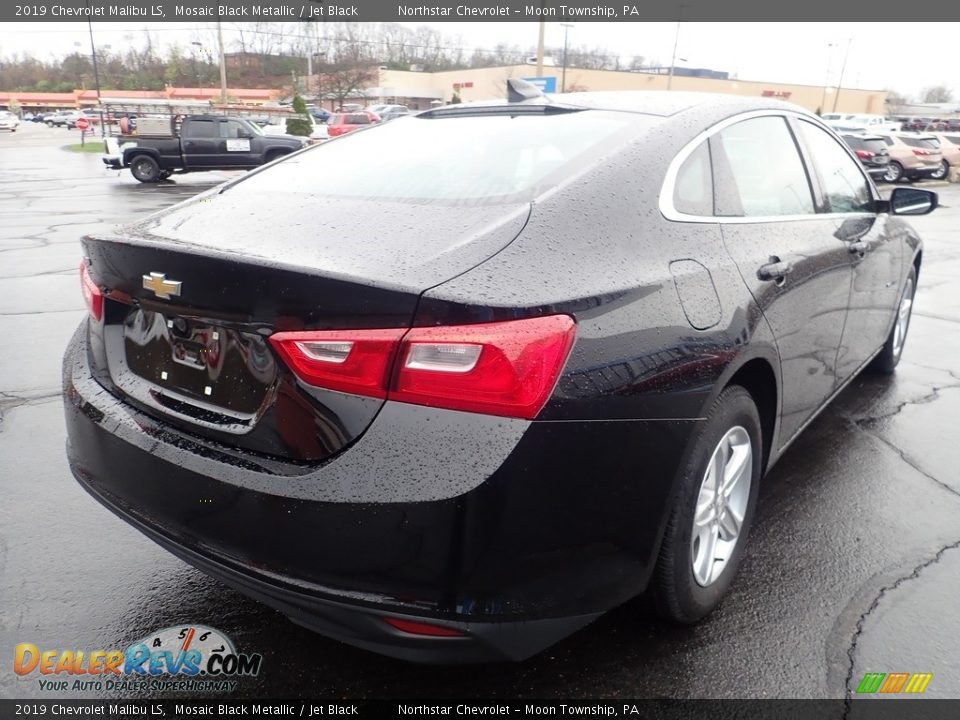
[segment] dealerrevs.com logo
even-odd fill
[[[113,649],[77,650],[42,649],[32,643],[16,644],[14,655],[14,671],[19,676],[36,676],[40,690],[52,692],[79,691],[134,691],[161,692],[165,691],[228,692],[234,690],[240,677],[254,677],[260,672],[262,658],[260,654],[238,653],[233,643],[224,633],[207,626],[194,624],[164,628],[131,644],[126,650]]]

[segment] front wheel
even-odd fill
[[[940,166],[935,173],[931,174],[930,178],[937,180],[941,180],[947,177],[949,173],[949,165],[946,160],[942,160]]]
[[[911,268],[898,303],[892,328],[880,352],[871,364],[870,369],[875,372],[882,374],[892,374],[899,363],[901,357],[910,323],[916,284],[916,268]]]
[[[156,182],[160,176],[160,169],[156,160],[148,155],[139,155],[131,160],[130,166],[131,172],[135,179],[143,183],[149,183]]]
[[[677,494],[662,544],[653,583],[653,596],[659,613],[667,619],[681,623],[694,623],[712,611],[720,602],[732,583],[743,554],[755,507],[762,467],[761,427],[757,407],[748,391],[741,386],[730,386],[721,393],[698,428],[687,461],[681,469]]]

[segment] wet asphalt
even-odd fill
[[[423,667],[379,657],[312,634],[175,559],[102,508],[75,483],[66,465],[59,381],[62,350],[85,312],[77,275],[80,236],[173,204],[226,179],[215,173],[191,175],[160,185],[140,185],[126,173],[104,171],[98,155],[69,154],[61,146],[77,141],[77,132],[26,124],[18,133],[0,135],[0,697],[129,697],[132,693],[44,693],[34,677],[20,679],[12,671],[13,645],[27,641],[51,649],[120,648],[154,630],[186,623],[203,623],[223,630],[241,651],[264,654],[260,676],[241,680],[232,697],[423,698],[634,698],[657,697],[763,698],[786,697],[844,698],[867,672],[931,672],[926,697],[960,697],[960,319],[960,186],[938,187],[944,207],[913,222],[925,240],[924,262],[906,351],[894,378],[861,376],[806,430],[765,480],[745,560],[733,590],[717,612],[695,628],[676,628],[657,621],[642,598],[617,609],[570,638],[522,664],[461,668]]]

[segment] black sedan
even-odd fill
[[[925,214],[938,203],[931,191],[899,187],[884,201],[852,152],[815,115],[776,101],[681,93],[569,94],[545,98],[529,85],[510,82],[510,100],[438,108],[299,152],[114,233],[83,239],[82,286],[90,311],[66,351],[63,376],[70,466],[79,483],[107,508],[189,563],[321,633],[382,653],[430,663],[529,657],[647,589],[666,619],[694,623],[715,608],[731,584],[743,554],[761,479],[806,425],[864,368],[892,373],[904,346],[922,253],[921,241],[899,216]]]

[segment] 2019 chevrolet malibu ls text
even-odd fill
[[[922,252],[921,240],[899,215],[924,214],[937,206],[934,192],[902,187],[883,200],[851,151],[814,115],[780,102],[682,93],[569,94],[544,98],[528,85],[510,83],[511,100],[438,108],[300,152],[110,234],[84,237],[81,281],[90,311],[66,351],[63,374],[70,466],[79,483],[108,508],[182,559],[321,633],[382,653],[431,663],[527,658],[647,589],[666,618],[689,624],[719,604],[741,562],[762,476],[806,425],[864,367],[893,372],[904,345]]]

